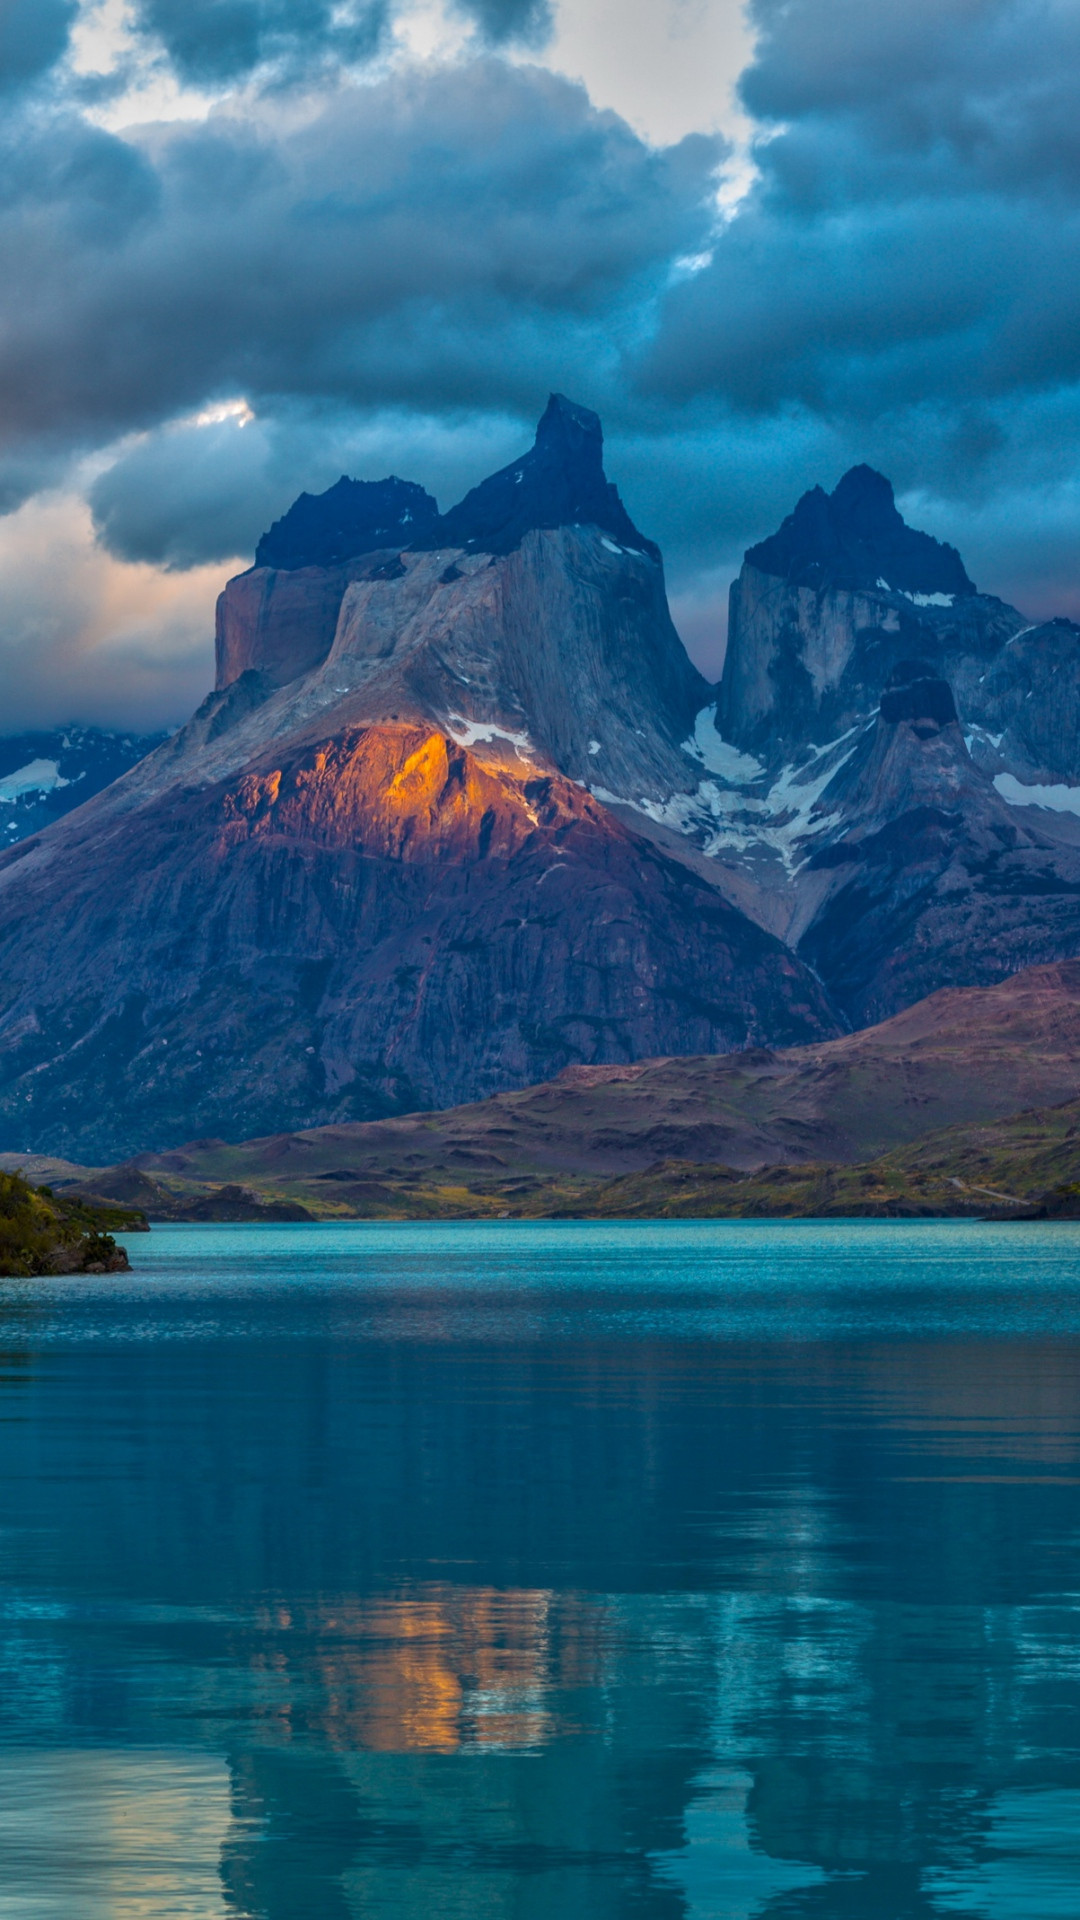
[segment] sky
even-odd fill
[[[640,528],[663,546],[676,625],[706,673],[720,671],[728,585],[748,544],[771,531],[804,490],[865,459],[889,475],[908,518],[958,545],[976,582],[1037,618],[1080,609],[1080,6],[1066,0],[524,0],[0,0],[0,732],[80,721],[146,729],[181,723],[212,683],[213,600],[227,576],[249,564],[257,537],[301,490],[394,472],[427,485],[443,507],[526,446],[551,389],[598,409],[605,424],[607,467]]]

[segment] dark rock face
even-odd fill
[[[261,537],[256,550],[255,567],[288,570],[315,567],[334,567],[356,556],[396,545],[405,545],[432,527],[438,516],[437,502],[421,486],[392,477],[376,482],[361,482],[343,476],[322,495],[301,494],[285,514]]]
[[[987,711],[983,677],[1007,641],[1025,625],[1022,615],[990,596],[971,594],[921,604],[906,594],[878,589],[815,589],[760,572],[747,562],[731,590],[728,646],[718,699],[716,725],[724,738],[775,768],[838,739],[853,726],[869,724],[890,674],[907,659],[921,658],[952,685],[965,722]]]
[[[255,567],[229,582],[218,602],[216,634],[217,688],[222,690],[247,670],[259,670],[270,686],[279,687],[320,665],[330,652],[347,588],[356,580],[388,582],[403,579],[408,571],[405,554],[443,551],[502,558],[518,551],[531,533],[590,527],[617,552],[660,566],[659,550],[636,531],[603,467],[603,436],[597,414],[553,394],[538,427],[534,447],[516,462],[485,480],[448,513],[439,517],[435,501],[422,488],[393,478],[372,484],[344,478],[320,497],[303,494],[258,544]],[[439,571],[439,585],[446,587],[465,577],[452,556]],[[703,699],[706,685],[686,662],[688,672]],[[672,629],[673,654],[686,658]]]
[[[817,486],[803,496],[776,534],[747,551],[746,562],[760,571],[819,590],[885,587],[901,593],[961,595],[976,592],[956,549],[906,525],[896,506],[891,482],[867,465],[859,465],[845,474],[830,496]]]
[[[834,998],[854,1027],[866,1026],[944,986],[986,986],[1014,971],[1080,953],[1080,837],[1070,846],[1042,831],[1032,810],[1011,808],[970,758],[949,686],[921,663],[909,663],[890,678],[876,721],[821,795],[821,815],[830,822],[808,856],[803,883],[810,916],[796,949],[825,980]]]
[[[1000,649],[979,685],[971,690],[969,705],[976,724],[971,750],[990,773],[1010,772],[1025,784],[1072,784],[1080,775],[1080,626],[1070,620],[1060,618],[1021,629]]]
[[[576,525],[594,525],[618,542],[659,559],[658,549],[637,531],[624,508],[615,487],[607,481],[603,466],[603,435],[598,415],[554,393],[538,426],[534,447],[517,461],[485,480],[413,542],[416,546],[457,548],[503,555],[515,550],[529,531]]]
[[[922,737],[926,737],[948,725],[959,725],[956,707],[950,686],[935,674],[933,668],[921,662],[902,662],[892,671],[881,698],[880,711],[882,723],[896,725],[902,721],[909,722]]]
[[[724,738],[775,768],[871,719],[890,673],[905,660],[923,658],[953,686],[965,718],[980,702],[980,679],[1004,643],[1025,625],[1021,615],[993,597],[977,593],[956,550],[906,525],[896,508],[890,483],[865,465],[847,474],[830,497],[819,488],[805,495],[776,534],[748,550],[741,573],[731,588],[728,644],[715,721]]]
[[[324,661],[332,644],[343,597],[352,573],[347,565],[279,570],[257,567],[231,580],[217,601],[215,642],[217,689],[224,689],[249,671],[258,671],[270,688],[286,684]]]

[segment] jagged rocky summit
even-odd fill
[[[556,395],[542,418],[535,447],[438,518],[405,482],[348,483],[290,510],[259,546],[261,563],[228,585],[219,604],[217,686],[190,723],[103,795],[0,860],[0,1131],[12,1149],[70,1150],[99,1162],[209,1132],[228,1136],[439,1105],[546,1078],[568,1065],[816,1039],[837,1031],[837,1018],[815,973],[731,899],[721,870],[684,837],[664,847],[638,802],[695,793],[702,770],[693,730],[711,695],[671,626],[658,550],[637,531],[604,473],[597,416]]]

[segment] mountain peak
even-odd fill
[[[542,449],[568,465],[577,465],[583,474],[587,472],[593,481],[603,482],[603,433],[600,415],[560,394],[552,393],[537,427],[534,450]]]
[[[907,594],[969,595],[976,591],[956,549],[908,526],[896,507],[890,480],[864,463],[847,471],[830,496],[819,486],[805,493],[774,535],[748,550],[745,561],[762,572],[815,588],[868,589],[884,587]]]
[[[255,565],[290,571],[311,566],[329,567],[383,547],[404,546],[426,530],[438,517],[437,501],[421,486],[392,476],[376,482],[357,481],[344,475],[322,494],[301,493],[285,514],[261,537],[256,550]]]
[[[517,549],[527,531],[577,524],[593,524],[623,543],[659,558],[658,549],[638,532],[622,504],[617,490],[606,478],[603,465],[603,435],[599,415],[560,394],[552,394],[537,428],[534,445],[526,454],[486,479],[412,544],[417,548],[455,547],[502,555]]]

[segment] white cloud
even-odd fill
[[[556,32],[544,58],[556,69],[584,81],[594,102],[617,111],[646,138],[657,144],[672,143],[691,131],[720,131],[740,139],[750,127],[735,98],[735,84],[750,55],[753,40],[739,0],[562,0],[556,11]]]

